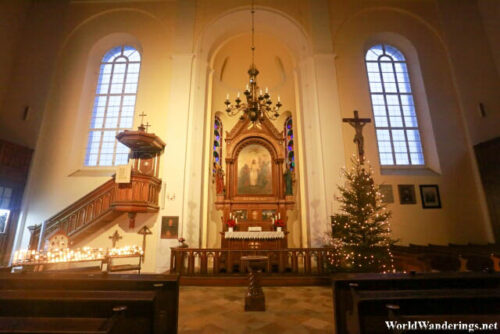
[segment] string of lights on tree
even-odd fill
[[[367,272],[394,272],[394,262],[390,247],[396,240],[391,239],[391,231],[389,223],[391,213],[382,202],[382,195],[379,191],[373,179],[373,171],[370,166],[367,170],[357,157],[353,157],[351,169],[343,168],[343,175],[345,179],[345,184],[338,187],[340,195],[336,198],[341,204],[339,213],[332,216],[332,234],[330,240],[331,245],[335,250],[334,255],[330,256],[329,263],[331,270],[336,271]]]

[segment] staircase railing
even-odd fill
[[[132,173],[130,184],[116,184],[114,177],[108,181],[48,219],[42,224],[31,228],[30,250],[38,248],[39,242],[42,247],[45,241],[57,232],[61,232],[68,236],[71,245],[90,235],[107,223],[115,219],[125,212],[158,212],[158,201],[161,186],[161,181],[157,177]]]

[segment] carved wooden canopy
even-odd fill
[[[293,198],[285,196],[284,181],[284,170],[285,152],[283,132],[277,130],[270,120],[266,118],[262,122],[253,123],[246,118],[237,123],[230,132],[226,132],[226,156],[225,160],[226,190],[224,194],[217,196],[216,205],[217,209],[223,210],[223,222],[228,219],[230,213],[245,212],[242,222],[260,226],[265,221],[271,221],[270,217],[265,215],[269,212],[281,215],[284,219],[287,211],[294,203]]]

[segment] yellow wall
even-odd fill
[[[399,47],[408,58],[428,168],[417,170],[382,170],[379,165],[373,125],[365,127],[366,151],[377,181],[393,185],[396,203],[390,205],[394,235],[404,243],[492,242],[492,236],[471,145],[499,136],[498,51],[495,45],[495,14],[488,11],[491,2],[459,1],[459,7],[446,0],[356,0],[256,0],[257,64],[262,74],[258,80],[275,95],[280,94],[285,107],[294,117],[298,171],[298,200],[291,246],[317,246],[328,229],[329,216],[339,207],[333,199],[341,182],[340,168],[347,164],[354,149],[352,128],[340,121],[357,109],[363,116],[372,117],[363,57],[371,43],[386,42]],[[117,229],[124,235],[123,243],[142,243],[137,231],[145,223],[155,232],[149,238],[145,271],[162,271],[169,267],[169,247],[177,245],[177,241],[159,239],[161,215],[180,216],[180,233],[190,246],[215,246],[220,223],[213,209],[213,192],[210,173],[211,123],[216,112],[222,110],[226,92],[234,96],[238,89],[244,89],[247,78],[250,19],[248,1],[239,0],[103,1],[20,2],[16,6],[0,3],[2,16],[18,15],[22,19],[0,27],[0,36],[7,36],[0,64],[0,87],[0,137],[36,148],[24,203],[16,246],[21,248],[29,237],[25,227],[40,223],[107,180],[113,170],[91,170],[82,167],[99,61],[105,51],[115,44],[128,43],[138,48],[142,55],[136,112],[146,112],[153,131],[168,144],[161,160],[163,183],[160,213],[152,215],[138,215],[136,228],[130,231],[123,217],[85,243],[105,247],[111,246],[108,237]],[[439,184],[443,208],[438,210],[421,209],[419,184]],[[417,205],[399,205],[397,184],[415,184]],[[23,122],[19,116],[26,105],[32,106],[32,118]],[[476,109],[480,101],[487,107],[487,117],[482,119]],[[220,81],[221,65],[227,57],[229,65]],[[465,34],[456,17],[467,22]],[[276,57],[280,57],[284,70],[276,67]],[[225,120],[225,130],[229,130],[231,120]]]

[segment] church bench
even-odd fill
[[[117,329],[121,316],[117,314],[113,314],[112,318],[67,318],[45,317],[0,317],[0,333],[8,333],[12,334],[16,333],[51,334],[117,334],[121,333]]]
[[[337,328],[337,333],[387,333],[387,328],[385,323],[388,319],[401,321],[432,319],[432,321],[444,321],[449,318],[458,317],[464,322],[479,322],[478,319],[498,319],[500,315],[500,274],[462,273],[428,273],[426,274],[340,274],[332,275],[332,283],[334,299],[335,320]]]
[[[500,271],[500,257],[495,249],[487,245],[483,246],[455,245],[452,244],[448,246],[430,244],[426,246],[410,244],[409,246],[393,246],[392,249],[397,270],[423,272],[432,271],[440,271],[444,272],[449,271],[474,271],[479,272]]]
[[[112,327],[117,329],[119,333],[177,333],[179,283],[177,275],[156,275],[110,274],[102,273],[96,274],[52,273],[37,273],[0,274],[0,315],[4,322],[15,321],[23,318],[38,319],[43,320],[30,320],[30,324],[38,324],[42,326],[45,322],[43,318],[53,319],[84,318],[90,318],[104,323],[113,317],[113,308],[120,307],[125,307],[124,316]]]

